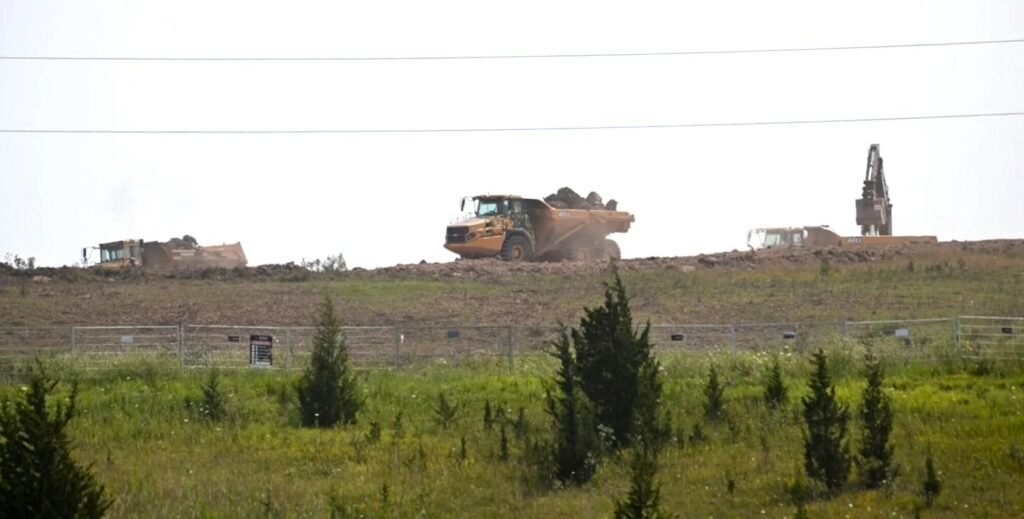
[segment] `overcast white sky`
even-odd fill
[[[351,268],[454,259],[442,246],[444,231],[464,195],[501,191],[541,197],[563,186],[600,193],[637,217],[632,231],[616,237],[626,257],[684,255],[744,248],[746,229],[765,226],[828,224],[843,234],[858,234],[854,219],[869,144],[880,142],[893,201],[895,234],[934,234],[944,241],[1024,237],[1024,116],[994,118],[786,126],[481,133],[266,135],[108,135],[0,133],[0,251],[35,257],[46,266],[74,263],[81,247],[124,238],[162,240],[188,232],[204,244],[241,241],[252,264],[298,261],[343,252]],[[1024,43],[952,47],[762,54],[551,59],[267,62],[0,61],[0,129],[232,130],[482,128],[663,124],[877,117],[1024,111]],[[1024,38],[1024,1],[693,2],[411,1],[340,2],[0,0],[0,56],[283,57],[364,57],[656,52],[893,44]]]

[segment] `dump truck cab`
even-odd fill
[[[532,259],[535,242],[529,214],[525,209],[522,197],[511,195],[482,195],[472,197],[473,210],[472,214],[447,227],[445,247],[465,258],[479,258],[492,257],[507,252],[506,260],[519,261]],[[514,236],[520,237],[509,244],[508,251],[504,251],[507,239]],[[462,210],[465,206],[468,199],[463,199]]]

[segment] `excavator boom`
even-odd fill
[[[873,236],[877,235],[892,236],[892,205],[890,201],[879,144],[872,144],[869,148],[865,178],[863,182],[862,197],[856,201],[856,223],[861,226],[861,236]]]

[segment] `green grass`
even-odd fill
[[[490,325],[552,325],[557,320],[575,322],[583,306],[599,303],[607,275],[598,268],[573,273],[549,274],[542,269],[502,274],[486,271],[476,275],[470,263],[454,279],[413,272],[401,274],[350,272],[333,277],[308,276],[298,281],[247,279],[115,279],[89,278],[29,284],[26,296],[21,296],[16,281],[0,279],[0,326],[158,324],[308,325],[317,303],[326,291],[338,302],[339,311],[346,325],[440,325],[463,324]],[[636,318],[657,323],[733,323],[920,318],[965,315],[1024,316],[1024,262],[1017,246],[1005,250],[963,249],[950,243],[934,249],[887,256],[863,263],[833,262],[828,275],[823,276],[817,258],[806,252],[797,263],[769,263],[752,268],[698,267],[694,272],[625,261],[621,266]]]
[[[221,385],[228,393],[229,416],[223,423],[203,423],[185,409],[185,398],[198,396],[205,371],[185,371],[156,364],[125,366],[116,370],[75,374],[62,367],[64,377],[81,377],[80,416],[71,424],[77,459],[92,465],[115,500],[111,516],[301,517],[344,516],[358,509],[371,517],[610,517],[614,499],[628,490],[627,454],[604,460],[594,481],[579,489],[546,489],[534,483],[522,456],[526,440],[510,433],[511,459],[499,460],[499,428],[484,432],[482,418],[485,399],[514,419],[520,406],[526,410],[530,439],[543,439],[548,422],[542,408],[545,380],[553,366],[544,359],[534,359],[530,367],[511,375],[478,366],[427,365],[399,370],[360,371],[360,383],[367,405],[357,425],[328,430],[300,429],[292,389],[298,373],[269,370],[225,371]],[[890,364],[886,383],[896,414],[893,438],[901,473],[889,490],[869,491],[854,486],[832,499],[811,501],[811,517],[909,517],[916,502],[927,450],[932,449],[945,486],[935,505],[924,517],[1012,517],[1024,515],[1024,368],[1013,363],[978,367],[952,360],[938,363]],[[796,354],[782,357],[791,403],[782,411],[771,415],[761,404],[761,376],[768,364],[767,355],[722,355],[674,354],[664,358],[665,404],[678,431],[688,434],[701,417],[700,389],[712,359],[726,382],[726,421],[705,426],[708,442],[672,444],[663,455],[659,475],[665,508],[689,517],[790,517],[795,510],[785,495],[784,485],[801,467],[799,397],[803,395],[810,362]],[[854,410],[862,386],[857,355],[835,348],[830,358],[836,374],[839,398]],[[441,391],[460,406],[454,426],[445,431],[433,411]],[[381,424],[380,441],[368,440],[372,420]],[[0,386],[0,394],[12,396],[21,390],[15,385]],[[467,438],[467,459],[460,459],[460,437]],[[728,478],[736,483],[732,495],[727,490]]]

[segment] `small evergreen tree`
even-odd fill
[[[634,450],[630,468],[631,478],[631,483],[629,492],[624,500],[615,502],[614,515],[615,519],[667,519],[671,516],[662,510],[660,502],[660,486],[656,483],[655,478],[657,471],[657,450],[641,442]]]
[[[308,427],[331,427],[340,423],[344,424],[355,423],[357,414],[361,406],[358,396],[355,376],[348,363],[348,351],[331,298],[326,295],[319,308],[310,363],[304,371],[297,388],[302,424]]]
[[[836,400],[834,387],[828,372],[826,356],[821,349],[813,355],[814,372],[809,382],[810,394],[802,399],[805,424],[804,437],[804,460],[805,470],[808,476],[823,483],[830,492],[835,492],[845,484],[849,475],[850,465],[849,445],[846,439],[849,411]]]
[[[705,418],[710,421],[717,421],[722,417],[724,408],[724,388],[719,379],[717,371],[713,363],[709,371],[708,379],[703,389],[705,400],[703,404]]]
[[[458,405],[453,403],[449,402],[445,394],[443,392],[439,394],[437,407],[434,410],[436,416],[443,429],[447,430],[454,421],[458,413]]]
[[[619,273],[613,266],[613,282],[605,284],[604,305],[594,308],[585,308],[579,329],[571,330],[572,340],[575,347],[575,361],[578,367],[580,389],[594,405],[598,424],[610,429],[612,446],[620,447],[629,443],[635,424],[656,424],[658,417],[657,409],[661,394],[661,385],[658,379],[659,366],[653,355],[649,334],[649,322],[642,330],[634,328],[629,301]]]
[[[599,441],[593,420],[593,412],[579,387],[579,376],[576,370],[576,364],[569,339],[564,331],[553,344],[554,348],[553,356],[559,361],[559,367],[553,384],[555,392],[549,389],[546,395],[547,412],[553,420],[554,440],[550,450],[551,472],[555,479],[564,484],[581,484],[590,480],[595,473],[599,451]]]
[[[941,491],[942,483],[934,466],[934,461],[931,452],[929,452],[926,459],[925,468],[925,478],[922,484],[921,492],[924,499],[926,507],[931,508]]]
[[[77,518],[101,518],[111,504],[102,485],[97,482],[89,467],[83,467],[71,459],[71,444],[65,429],[76,413],[77,386],[73,385],[66,405],[57,402],[51,415],[48,403],[59,382],[50,377],[42,365],[38,363],[30,375],[28,389],[23,398],[13,403],[5,399],[0,407],[0,517]]]
[[[869,356],[866,363],[867,385],[862,394],[862,403],[860,407],[860,415],[862,424],[859,465],[866,485],[870,488],[878,488],[893,477],[895,468],[893,464],[893,447],[889,441],[893,423],[893,414],[890,398],[883,392],[883,367],[877,358]]]
[[[223,420],[227,415],[227,397],[220,385],[220,376],[218,371],[212,370],[201,384],[201,397],[197,400],[193,400],[192,397],[187,397],[185,401],[186,407],[193,412],[198,419],[215,422]]]
[[[764,396],[765,403],[768,408],[774,410],[784,407],[788,401],[788,392],[783,380],[779,358],[775,356],[765,379]]]
[[[493,429],[493,421],[494,421],[491,403],[490,403],[489,399],[485,400],[485,404],[483,414],[483,427],[485,431]]]

